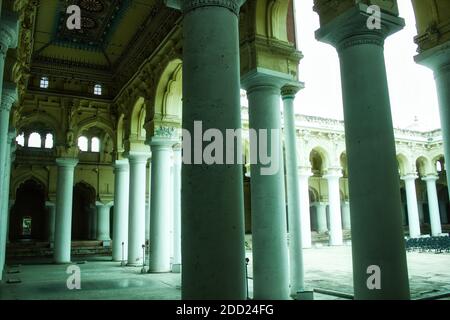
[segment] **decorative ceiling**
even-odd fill
[[[36,18],[34,24],[33,51],[31,63],[31,72],[36,75],[45,74],[50,76],[76,78],[115,83],[116,87],[128,80],[137,69],[144,59],[148,57],[176,26],[181,14],[166,7],[163,0],[52,0],[40,0],[37,6]],[[81,30],[69,30],[65,24],[70,15],[65,12],[70,5],[78,5],[81,10]]]
[[[72,0],[67,3],[63,2],[59,3],[56,23],[52,40],[53,44],[88,50],[98,51],[102,51],[106,49],[116,28],[120,22],[129,7],[131,0]],[[66,27],[67,15],[66,10],[69,5],[76,5],[80,7],[81,11],[81,29],[77,30],[70,30]]]

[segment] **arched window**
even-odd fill
[[[102,95],[102,85],[98,84],[97,83],[94,87],[94,94],[97,95]]]
[[[28,147],[37,148],[41,148],[41,137],[39,133],[33,132],[29,137],[28,143]]]
[[[78,138],[78,146],[81,151],[86,152],[88,151],[88,139],[86,137],[82,136]]]
[[[99,138],[95,137],[93,139],[92,137],[91,144],[91,152],[100,152],[100,142]]]
[[[440,172],[438,173],[442,172],[442,163],[439,161],[437,161],[436,164],[436,168],[437,172]]]
[[[45,148],[48,149],[52,149],[54,144],[53,137],[53,135],[49,133],[46,135],[45,142]]]
[[[47,89],[49,86],[49,81],[48,77],[41,77],[40,82],[40,88],[45,89]]]
[[[25,137],[23,132],[21,135],[20,133],[20,135],[16,137],[16,140],[17,144],[23,147],[25,144]]]

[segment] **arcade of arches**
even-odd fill
[[[142,266],[142,246],[147,245],[149,273],[182,272],[181,292],[184,299],[246,299],[245,245],[250,236],[253,259],[253,292],[255,299],[284,299],[305,293],[303,250],[322,240],[338,247],[351,239],[355,299],[410,299],[410,292],[404,237],[443,236],[450,219],[448,180],[445,159],[450,158],[450,3],[446,0],[412,0],[418,28],[416,61],[435,71],[442,128],[433,132],[393,129],[383,52],[384,39],[405,26],[395,0],[315,0],[313,10],[321,17],[316,39],[335,46],[340,58],[345,122],[294,114],[294,98],[303,85],[299,80],[298,67],[303,55],[296,47],[294,4],[292,0],[148,0],[136,2],[128,0],[72,0],[67,2],[81,6],[82,30],[68,30],[65,26],[65,9],[58,1],[0,0],[1,17],[0,28],[0,274],[4,280],[6,263],[22,254],[49,255],[56,264],[70,263],[73,256],[81,252],[101,253],[132,266]],[[242,147],[245,164],[181,164],[181,129],[194,132],[194,121],[202,121],[204,130],[214,128],[225,134],[225,130],[243,128]],[[251,163],[250,129],[282,129],[283,139],[271,153],[284,159],[282,169],[270,176],[261,175],[262,159]],[[380,266],[384,283],[380,291],[367,288],[367,268],[372,265]],[[382,8],[381,29],[367,29],[367,8],[374,3]]]

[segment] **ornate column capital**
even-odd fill
[[[171,126],[165,126],[161,125],[155,128],[153,136],[149,139],[149,143],[152,148],[157,146],[164,147],[172,148],[177,144],[179,144],[179,135],[180,137],[179,129]]]
[[[297,83],[294,78],[290,75],[283,73],[267,69],[261,68],[257,68],[242,76],[241,81],[242,87],[246,90],[249,95],[252,91],[261,90],[271,90],[276,94],[280,95],[280,91],[284,86],[291,85],[295,85]]]
[[[78,163],[78,159],[72,158],[57,158],[56,161],[57,166],[60,167],[64,167],[73,169]]]
[[[140,151],[131,151],[127,153],[126,156],[128,158],[129,162],[130,165],[137,164],[147,163],[148,159],[151,157],[151,153],[150,152]]]
[[[440,179],[439,178],[438,175],[434,174],[429,174],[431,175],[428,175],[422,178],[423,181],[428,182],[435,182]]]
[[[385,39],[390,35],[402,29],[405,25],[405,20],[392,13],[381,11],[380,29],[370,29],[367,24],[371,16],[368,12],[369,6],[360,2],[351,6],[346,10],[340,14],[324,21],[322,21],[320,29],[316,31],[316,39],[323,42],[328,43],[336,47],[338,52],[354,46],[369,44],[377,45],[383,47]],[[323,13],[315,7],[316,10],[321,16]]]
[[[5,55],[8,49],[17,47],[18,41],[18,29],[19,31],[18,22],[18,18],[16,14],[12,12],[8,11],[4,11],[2,14],[0,24],[0,54]]]
[[[281,95],[283,100],[290,99],[295,99],[296,94],[302,89],[304,88],[304,83],[299,82],[297,85],[293,84],[288,84],[281,88]]]
[[[180,10],[184,13],[203,7],[212,6],[219,7],[223,7],[228,9],[237,15],[239,15],[240,8],[246,0],[165,0],[166,5],[169,7]]]
[[[0,110],[4,110],[5,111],[10,112],[13,105],[17,100],[18,99],[17,86],[14,84],[9,82],[5,82],[3,85],[3,89],[1,99]]]
[[[114,166],[114,173],[121,172],[128,172],[129,170],[129,163],[128,159],[124,159],[122,160],[116,160]]]
[[[419,178],[417,174],[418,173],[412,172],[414,173],[409,173],[401,177],[401,180],[408,181],[412,181],[410,180],[414,181]]]
[[[416,63],[420,64],[429,68],[434,71],[437,77],[444,72],[450,72],[450,41],[447,42],[432,48],[424,51],[414,57]]]

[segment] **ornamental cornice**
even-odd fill
[[[181,2],[181,9],[183,12],[185,14],[189,12],[198,8],[210,6],[223,7],[228,9],[238,16],[239,14],[240,8],[243,2],[242,0],[187,0]]]

